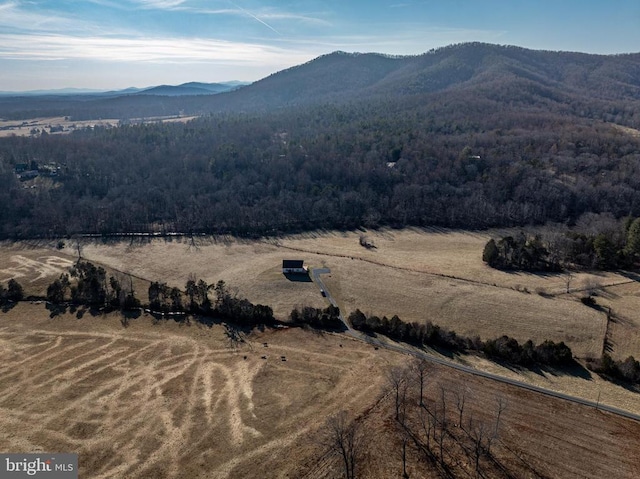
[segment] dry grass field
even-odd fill
[[[254,477],[258,463],[261,471],[259,477],[281,477],[299,466],[290,456],[308,433],[321,427],[326,417],[343,408],[359,414],[379,396],[387,364],[403,358],[345,338],[319,335],[296,329],[256,332],[247,337],[245,342],[233,347],[225,335],[223,326],[183,325],[170,321],[155,323],[147,316],[132,320],[125,329],[117,316],[77,318],[69,313],[49,320],[44,306],[23,303],[0,317],[0,451],[74,451],[80,453],[80,477],[95,478],[223,478]]]
[[[339,336],[294,329],[255,331],[245,336],[245,343],[231,344],[222,325],[179,324],[171,320],[155,322],[148,315],[132,320],[124,328],[117,315],[78,318],[70,313],[50,320],[44,306],[22,303],[0,316],[0,451],[67,451],[80,453],[80,477],[103,478],[290,478],[325,479],[340,477],[340,463],[321,445],[326,418],[344,408],[357,418],[366,434],[366,447],[359,478],[384,479],[400,475],[400,456],[396,437],[391,434],[390,395],[382,396],[389,367],[408,363],[407,357]],[[467,412],[478,418],[494,407],[497,396],[506,401],[499,442],[493,448],[497,458],[517,477],[608,478],[632,479],[640,474],[636,453],[640,444],[640,423],[463,374],[435,365],[429,370],[426,395],[435,400],[441,384],[450,395],[464,387],[467,395]],[[412,479],[435,477],[433,470],[410,450],[409,469]]]
[[[149,281],[166,281],[169,285],[182,288],[191,274],[212,284],[222,279],[239,295],[254,302],[272,306],[277,317],[285,320],[293,307],[304,305],[322,307],[327,304],[314,283],[290,281],[280,273],[281,259],[303,259],[311,267],[329,267],[333,271],[323,279],[345,314],[359,308],[367,313],[390,316],[397,313],[404,321],[430,321],[469,336],[478,335],[485,339],[507,334],[518,339],[566,341],[578,357],[599,356],[603,346],[606,324],[606,313],[584,306],[579,300],[580,288],[597,281],[602,287],[596,298],[600,306],[612,308],[614,321],[609,324],[608,340],[613,358],[640,357],[640,286],[630,275],[608,274],[576,274],[571,281],[572,294],[566,294],[566,275],[509,274],[488,268],[480,259],[482,248],[490,235],[499,232],[477,233],[445,231],[401,230],[365,233],[377,248],[367,249],[359,245],[359,232],[310,234],[258,241],[244,241],[226,237],[206,238],[138,239],[116,242],[82,241],[82,257],[108,268],[109,273],[132,278],[138,297],[145,301]],[[56,250],[56,242],[4,243],[0,248],[0,283],[14,277],[21,282],[29,294],[43,295],[48,284],[78,258],[74,242],[68,240],[65,249]],[[468,357],[475,366],[528,381],[541,386],[593,400],[601,396],[602,402],[640,413],[640,402],[634,392],[601,380],[595,376],[586,378],[514,371]]]
[[[212,283],[222,279],[236,292],[254,302],[271,305],[278,317],[285,319],[293,307],[303,305],[320,307],[326,304],[313,283],[288,281],[279,271],[283,258],[302,258],[312,267],[331,267],[332,273],[325,281],[344,312],[348,313],[358,308],[368,313],[391,316],[396,314],[406,321],[430,321],[469,336],[478,335],[485,339],[506,334],[522,341],[527,339],[565,341],[579,357],[598,356],[603,348],[606,323],[605,313],[579,303],[580,290],[591,283],[603,286],[597,299],[600,305],[613,308],[614,320],[608,329],[612,355],[617,359],[640,355],[638,302],[640,286],[634,279],[617,274],[575,274],[571,279],[572,294],[566,294],[567,276],[504,273],[487,267],[480,258],[482,248],[491,233],[443,231],[402,230],[365,233],[377,248],[367,249],[359,245],[357,232],[310,234],[263,241],[241,241],[232,238],[158,239],[114,242],[86,241],[82,246],[83,257],[107,267],[111,274],[130,273],[138,296],[145,300],[148,281],[166,281],[169,285],[183,288],[190,274]],[[0,250],[0,283],[11,277],[22,278],[28,293],[43,295],[49,283],[76,260],[77,252],[69,240],[66,248],[57,251],[54,242],[3,244]]]
[[[271,305],[278,316],[285,318],[294,306],[303,304],[318,307],[324,304],[314,284],[289,282],[280,273],[281,259],[300,258],[312,267],[328,266],[333,272],[325,281],[344,312],[349,313],[357,308],[372,314],[392,316],[396,314],[406,321],[431,321],[469,336],[478,335],[485,339],[506,334],[522,341],[532,339],[538,342],[548,339],[567,342],[578,357],[597,356],[602,352],[607,315],[579,303],[580,289],[589,284],[598,284],[604,287],[626,287],[628,291],[640,292],[634,281],[617,274],[574,274],[570,283],[572,294],[566,294],[567,275],[512,274],[490,269],[481,260],[481,251],[491,233],[474,233],[447,231],[402,230],[365,233],[377,248],[367,249],[359,245],[358,232],[311,234],[254,242],[226,238],[155,240],[109,244],[93,242],[84,245],[83,254],[86,258],[149,280],[162,279],[174,286],[183,287],[190,273],[211,282],[222,279],[251,301]],[[632,353],[640,357],[640,344],[625,340],[617,342],[613,352],[615,358],[624,358]],[[615,300],[622,301],[626,293]]]
[[[637,451],[640,444],[640,423],[620,419],[594,409],[576,406],[562,401],[545,398],[539,395],[441,368],[433,368],[429,372],[426,388],[427,403],[434,404],[440,401],[442,387],[448,402],[452,423],[457,424],[456,395],[465,394],[465,416],[490,423],[495,417],[498,398],[507,405],[502,416],[499,437],[492,449],[497,461],[504,467],[485,467],[483,478],[555,478],[570,479],[603,478],[630,479],[640,477],[640,464],[637,460]],[[378,404],[363,422],[366,429],[374,433],[363,470],[363,477],[380,478],[401,477],[401,441],[389,433],[392,426],[393,396],[387,396],[386,401]],[[407,471],[411,478],[443,477],[435,469],[416,464],[419,454],[410,449]],[[451,458],[450,462],[469,462],[465,455]],[[467,475],[459,474],[454,477],[476,477],[472,466]],[[336,476],[311,474],[307,477],[322,477],[328,479]]]
[[[68,134],[75,130],[96,126],[103,127],[115,127],[119,125],[120,120],[116,119],[103,119],[74,121],[64,117],[45,117],[29,119],[25,121],[21,120],[8,120],[0,119],[0,137],[19,136],[31,136],[33,130],[45,131],[50,134]],[[131,119],[132,122],[146,123],[157,122],[185,122],[198,117],[192,116],[190,117],[153,117],[141,119]],[[55,131],[62,126],[63,131]],[[54,133],[50,131],[51,127],[54,127]]]
[[[19,242],[15,243],[5,242],[0,244],[0,283],[5,284],[9,279],[14,278],[23,286],[26,296],[45,296],[47,287],[62,274],[69,272],[69,268],[73,266],[78,259],[77,251],[70,247],[59,250],[55,247],[55,243],[41,242]],[[133,286],[134,290],[146,300],[146,296],[149,285],[149,281],[106,266],[108,275],[116,276],[125,287]]]
[[[155,239],[150,241],[120,242],[113,244],[91,242],[84,245],[82,256],[88,259],[151,281],[165,281],[171,286],[183,287],[191,274],[211,284],[223,279],[236,294],[253,302],[272,306],[275,316],[286,319],[294,307],[307,305],[317,307],[327,306],[316,285],[311,282],[291,281],[282,275],[282,260],[291,257],[289,253],[274,246],[260,242],[245,242],[230,238],[197,238],[195,243],[188,239],[177,239],[169,241]],[[324,259],[317,255],[304,255],[306,264],[317,267],[323,265]]]
[[[617,320],[610,326],[609,337],[614,358],[623,359],[630,355],[640,356],[640,315],[637,301],[640,296],[640,283],[630,275],[600,272],[572,274],[569,282],[570,294],[566,294],[568,278],[566,274],[540,274],[503,272],[488,267],[481,260],[482,249],[489,238],[504,235],[504,231],[474,232],[408,229],[364,233],[376,247],[368,250],[359,245],[360,232],[307,234],[274,240],[274,244],[298,254],[306,252],[326,255],[326,263],[334,273],[326,282],[345,312],[357,308],[378,316],[398,314],[405,321],[422,321],[426,319],[466,335],[488,338],[505,334],[519,339],[566,341],[578,357],[599,356],[602,352],[606,322],[606,313],[582,305],[579,301],[585,288],[596,285],[601,288],[597,301],[602,306],[612,308]]]

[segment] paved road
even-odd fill
[[[340,318],[348,330],[344,333],[377,347],[384,348],[427,360],[431,362],[463,372],[503,383],[552,397],[591,407],[640,422],[640,415],[611,406],[558,392],[494,374],[486,372],[435,356],[397,344],[391,344],[385,343],[374,337],[362,333],[352,328],[344,318],[341,311]],[[329,268],[312,269],[313,279],[326,294],[326,299],[334,306],[339,307],[321,279],[319,275],[331,273]]]

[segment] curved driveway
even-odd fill
[[[455,369],[462,372],[497,381],[534,392],[586,406],[591,407],[640,422],[640,415],[611,406],[558,392],[494,374],[486,372],[431,355],[423,351],[416,350],[397,344],[388,344],[353,329],[340,312],[340,318],[347,329],[346,334],[375,346],[410,355],[447,367]],[[325,291],[326,299],[334,306],[339,307],[320,277],[321,274],[330,274],[330,268],[312,269],[312,275],[315,282],[319,285],[320,289]]]

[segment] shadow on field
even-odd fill
[[[247,326],[243,326],[231,323],[223,323],[225,330],[225,335],[229,341],[229,346],[232,348],[237,348],[241,343],[245,343],[245,338],[252,332],[252,328]]]
[[[123,327],[128,327],[131,320],[139,318],[142,314],[142,310],[140,309],[136,309],[132,310],[126,310],[121,312],[121,317],[120,321]]]
[[[46,309],[50,312],[49,316],[51,320],[57,316],[67,313],[68,307],[66,304],[56,304],[47,302],[46,305]]]
[[[640,274],[628,271],[617,271],[617,273],[626,278],[636,282],[640,282]]]
[[[311,278],[310,278],[308,273],[283,273],[283,274],[289,281],[296,282],[312,282]]]
[[[590,371],[575,360],[570,364],[558,367],[546,366],[537,364],[533,364],[528,366],[512,364],[507,362],[489,358],[487,359],[511,371],[519,374],[525,372],[531,372],[542,377],[549,375],[555,377],[561,377],[566,376],[578,378],[585,380],[592,380],[593,376]]]
[[[6,313],[10,311],[15,307],[17,303],[12,301],[9,301],[9,302],[2,304],[1,312]]]

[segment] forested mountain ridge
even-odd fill
[[[338,52],[320,57],[306,64],[283,71],[255,83],[237,96],[243,96],[251,92],[267,93],[279,90],[284,84],[291,93],[288,102],[303,102],[325,96],[336,98],[342,95],[398,95],[435,92],[450,89],[498,88],[503,83],[514,79],[527,80],[568,95],[586,94],[605,99],[640,99],[640,54],[605,56],[566,52],[537,51],[516,47],[471,43],[446,47],[417,56],[393,57],[377,54],[353,54]],[[280,102],[288,101],[281,97]]]
[[[638,55],[605,56],[531,51],[510,47],[473,44],[450,47],[414,57],[389,57],[371,54],[330,54],[234,91],[213,96],[162,98],[163,108],[189,105],[212,113],[185,124],[155,124],[79,130],[68,136],[45,135],[35,138],[7,138],[0,140],[0,236],[5,238],[138,232],[227,233],[246,235],[274,234],[320,228],[344,228],[415,225],[472,228],[540,224],[548,221],[572,223],[585,213],[609,213],[615,217],[640,216],[640,118]],[[129,96],[111,100],[110,107],[120,111],[150,108],[149,97]]]
[[[640,54],[606,55],[528,50],[523,48],[476,43],[469,43],[446,47],[415,56],[394,57],[370,53],[365,54],[337,52],[319,57],[307,63],[271,75],[250,85],[222,94],[157,98],[143,95],[136,98],[130,96],[84,101],[67,100],[67,105],[58,98],[44,98],[0,99],[0,118],[22,118],[37,113],[41,116],[70,116],[76,119],[99,118],[121,118],[176,114],[182,111],[188,115],[222,112],[258,112],[296,106],[396,98],[400,99],[415,95],[423,95],[425,102],[453,96],[466,95],[472,103],[474,98],[489,98],[507,105],[515,101],[532,108],[552,102],[555,109],[564,109],[573,114],[601,118],[604,112],[624,112],[627,102],[640,102]],[[640,120],[636,119],[629,126],[640,127]],[[568,104],[579,105],[579,109],[572,111]],[[619,122],[629,123],[624,113]]]

